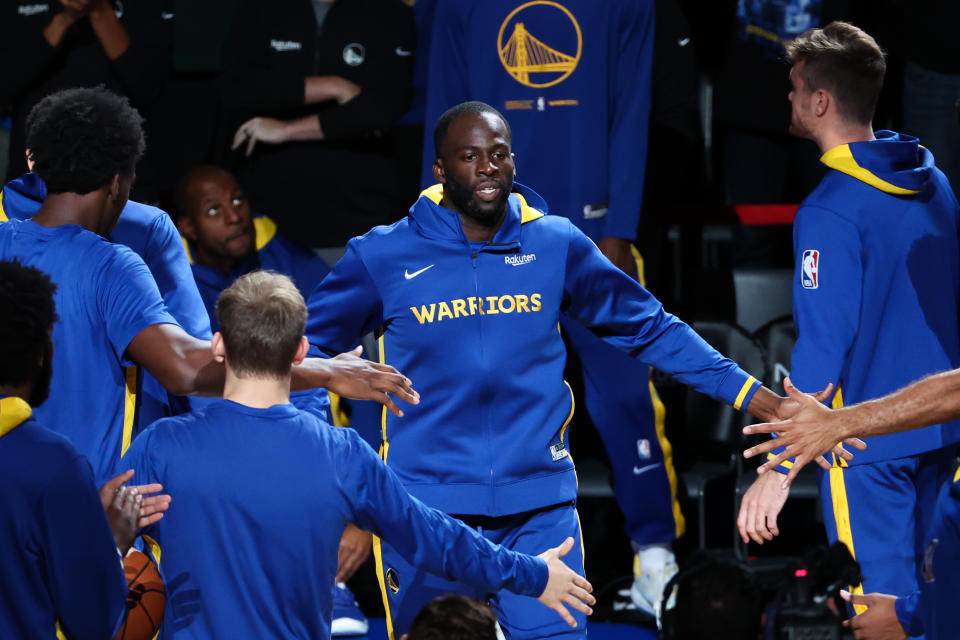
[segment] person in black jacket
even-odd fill
[[[25,157],[25,119],[30,110],[41,98],[60,89],[102,86],[126,97],[143,113],[157,96],[169,66],[172,37],[172,14],[165,12],[161,0],[52,0],[44,3],[23,3],[7,2],[0,4],[0,72],[4,80],[0,85],[0,112],[9,106],[13,117],[10,142],[10,156],[5,183],[27,172]],[[139,171],[141,187],[151,182],[144,171]]]
[[[234,122],[232,147],[238,150],[238,172],[257,208],[270,211],[282,228],[308,246],[338,246],[378,224],[391,223],[406,212],[393,163],[389,128],[406,111],[411,97],[415,35],[413,11],[398,0],[280,0],[271,3],[249,0],[239,5],[223,54],[223,97],[227,122]]]

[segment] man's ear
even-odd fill
[[[308,339],[304,336],[302,336],[293,360],[291,364],[295,366],[301,364],[306,357],[310,347]]]
[[[193,220],[189,215],[181,214],[175,220],[175,224],[182,235],[192,242],[196,242],[197,237],[196,228]]]
[[[831,94],[822,89],[816,90],[816,95],[814,99],[814,107],[816,116],[821,117],[826,113],[833,99]]]
[[[226,352],[222,334],[218,331],[214,333],[211,342],[211,348],[215,361],[220,363],[224,363],[226,359]]]
[[[433,164],[433,175],[435,180],[440,184],[445,184],[445,170],[441,161],[438,157]]]
[[[113,177],[109,185],[108,190],[108,194],[111,200],[117,200],[120,196],[120,183],[121,177],[119,173],[113,175]]]

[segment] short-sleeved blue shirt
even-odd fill
[[[124,366],[132,364],[124,355],[129,343],[142,329],[155,324],[177,324],[165,307],[155,282],[143,260],[128,248],[114,244],[78,226],[43,227],[29,220],[12,220],[0,226],[0,259],[7,260],[15,258],[48,274],[57,286],[55,301],[58,318],[53,331],[54,350],[53,375],[49,399],[35,411],[36,418],[50,428],[68,437],[77,449],[90,460],[98,485],[107,480],[132,434],[134,414],[133,389],[128,389]]]

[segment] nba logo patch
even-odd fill
[[[803,288],[812,289],[817,289],[819,282],[818,276],[819,256],[819,251],[815,250],[805,250],[802,255],[802,276],[801,281]]]
[[[650,443],[648,439],[641,439],[637,441],[637,445],[638,457],[642,460],[646,460],[651,458],[651,450]]]

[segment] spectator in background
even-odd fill
[[[637,233],[646,167],[654,38],[654,0],[619,0],[599,4],[588,0],[573,0],[557,3],[503,0],[481,3],[464,0],[437,2],[432,30],[426,113],[427,122],[435,122],[445,110],[465,100],[481,100],[508,114],[514,130],[513,148],[520,180],[542,194],[554,213],[566,217],[591,238],[614,265],[642,282],[644,277],[638,255],[632,245]],[[617,501],[627,520],[626,528],[636,550],[633,602],[644,611],[654,615],[663,585],[677,569],[670,544],[686,527],[676,499],[676,481],[670,445],[664,433],[664,408],[652,386],[635,382],[649,378],[649,367],[608,345],[586,329],[562,316],[560,321],[572,351],[580,359],[585,404],[612,463]],[[424,141],[423,183],[430,181],[436,154],[429,135]],[[570,377],[579,381],[581,374],[574,369]]]
[[[938,167],[945,173],[955,194],[960,198],[960,123],[958,113],[960,98],[960,42],[956,35],[956,27],[960,22],[960,4],[952,0],[923,0],[910,3],[909,10],[905,11],[906,27],[902,30],[906,41],[906,65],[904,71],[902,98],[903,118],[903,131],[917,137],[935,154]]]
[[[53,0],[43,3],[3,3],[0,15],[0,105],[9,104],[13,112],[7,180],[13,179],[25,172],[25,121],[30,109],[44,96],[63,88],[103,86],[118,94],[128,96],[135,107],[143,112],[157,97],[168,69],[171,37],[169,18],[160,0],[142,0],[122,2],[109,0]],[[138,183],[133,195],[142,200],[155,199],[155,190],[148,160],[138,165]]]
[[[400,639],[405,640],[503,640],[498,628],[496,616],[489,606],[475,599],[459,594],[451,594],[436,598],[425,606],[415,618],[408,633]]]
[[[405,213],[392,156],[393,146],[389,129],[408,108],[412,87],[415,29],[412,9],[397,0],[283,0],[271,3],[249,0],[239,6],[223,53],[223,92],[228,128],[236,127],[233,139],[238,173],[256,208],[271,212],[285,231],[309,247],[335,247],[375,226],[397,220]]]

